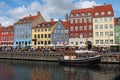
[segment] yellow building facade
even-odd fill
[[[103,47],[111,47],[109,46],[115,43],[114,34],[114,17],[101,17],[99,18],[93,18],[93,27],[94,25],[93,30],[93,45]]]
[[[54,21],[50,22],[46,22],[39,24],[35,27],[32,29],[32,48],[38,48],[43,47],[47,47],[51,44],[52,40],[52,35],[51,37],[52,33],[52,32],[54,28],[54,26],[56,22],[52,22]]]

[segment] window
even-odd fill
[[[86,38],[86,33],[84,33],[84,38]]]
[[[47,38],[47,34],[45,34],[45,38]]]
[[[91,31],[89,34],[89,37],[93,37],[93,33]]]
[[[104,25],[105,29],[108,29],[108,24],[106,24]]]
[[[109,21],[112,21],[112,17],[109,17]]]
[[[76,15],[76,16],[80,16],[78,12]]]
[[[113,31],[110,31],[110,36],[113,36]]]
[[[73,24],[73,19],[70,19],[70,23]]]
[[[106,12],[101,12],[101,15],[104,15],[105,13]]]
[[[95,18],[95,22],[98,22],[98,20],[99,19]]]
[[[103,40],[100,40],[100,44],[103,44]]]
[[[107,16],[106,18],[105,16],[104,21],[107,22],[108,20]]]
[[[82,16],[85,16],[85,13],[83,11]]]
[[[75,35],[75,37],[77,37],[78,39],[79,36],[77,32]]]
[[[107,14],[110,15],[111,13],[111,11],[108,11]]]
[[[38,34],[38,38],[40,38],[40,34]]]
[[[113,24],[109,24],[109,28],[112,29],[113,28]]]
[[[38,32],[40,32],[40,29],[38,29]]]
[[[97,12],[96,11],[95,16],[98,16],[100,14]]]
[[[43,34],[41,34],[41,38],[43,38]]]
[[[103,32],[100,32],[100,36],[103,36]]]
[[[72,15],[71,13],[71,17],[74,17],[73,13]]]
[[[108,40],[105,40],[105,44],[108,44]]]
[[[95,29],[98,29],[98,25],[95,25]]]
[[[34,35],[34,38],[36,38],[36,35]]]
[[[87,21],[87,18],[84,18],[84,23],[88,22]]]
[[[97,32],[95,32],[95,36],[98,37],[99,35],[99,33]]]
[[[88,12],[88,16],[92,15],[91,14],[91,12]]]
[[[113,40],[110,40],[110,44],[113,44]]]
[[[74,31],[72,30],[74,29],[72,25],[70,28],[70,31]]]
[[[75,23],[78,23],[78,19],[75,19]]]
[[[103,25],[100,25],[100,29],[103,29]]]
[[[90,24],[89,26],[89,30],[92,30],[92,26]]]
[[[101,21],[99,22],[103,22],[103,18],[98,19]]]
[[[84,30],[83,29],[82,25],[81,27],[80,25],[80,31]]]
[[[99,40],[96,40],[96,44],[99,44]]]
[[[34,31],[35,32],[37,32],[36,28]]]
[[[82,23],[82,18],[81,19],[80,17],[79,22]]]
[[[84,26],[84,30],[87,30],[87,26]]]
[[[106,36],[108,36],[108,32],[106,30],[105,35]]]
[[[92,18],[88,18],[88,22],[91,23],[92,22]]]
[[[48,34],[48,38],[51,38],[51,34]]]
[[[78,26],[75,26],[75,31],[78,31]]]

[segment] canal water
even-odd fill
[[[52,62],[30,61],[14,60],[0,60],[0,80],[114,80],[115,78],[116,77],[120,75],[120,64],[103,64],[95,66],[66,66],[60,65],[56,62]]]

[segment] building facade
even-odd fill
[[[93,9],[93,45],[101,47],[109,47],[114,44],[115,44],[114,33],[114,12],[112,6],[113,5],[107,4],[103,4],[105,5],[98,6],[94,6]]]
[[[52,42],[52,36],[51,36],[54,26],[56,23],[57,22],[51,21],[49,22],[44,22],[39,24],[32,29],[32,48],[38,48],[46,46],[47,48]]]
[[[92,10],[94,9],[90,8],[86,8],[82,9],[77,9],[73,10],[70,12],[69,21],[69,44],[71,44],[75,46],[78,46],[85,47],[87,42],[88,42],[88,41],[92,43],[93,39],[93,31],[92,16]]]
[[[115,18],[115,29],[114,27],[115,31],[114,29],[115,33],[115,44],[119,45],[120,43],[120,18]]]
[[[60,20],[55,24],[54,29],[52,33],[52,44],[58,46],[64,46],[68,44],[69,44],[69,40],[68,27],[68,22],[66,21],[62,21]]]
[[[37,24],[45,21],[43,17],[41,15],[39,11],[37,14],[37,15],[32,16],[30,15],[21,19],[17,22],[14,24],[14,48],[20,48],[28,46],[31,46],[32,42],[32,27],[36,26]]]
[[[12,49],[13,45],[14,39],[13,40],[14,36],[14,27],[13,26],[9,26],[7,27],[0,27],[0,47],[5,47],[3,48],[11,47]]]

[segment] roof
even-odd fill
[[[67,21],[61,21],[62,25],[67,29],[69,28],[69,22]]]
[[[0,30],[2,32],[6,32],[13,31],[14,30],[14,26],[10,25],[7,27],[1,27]]]
[[[91,12],[92,14],[92,9],[94,8],[85,8],[81,9],[77,9],[71,10],[70,14],[76,15],[74,14],[80,14],[81,16],[82,13],[86,13]]]
[[[79,14],[81,17],[82,13],[84,13],[86,17],[87,14],[87,16],[91,16],[95,17],[97,16],[95,16],[95,13],[99,13],[99,15],[97,17],[111,16],[114,16],[114,12],[111,4],[103,4],[105,5],[94,6],[90,8],[77,9],[71,10],[70,14],[74,14],[72,15],[76,16],[74,15]],[[106,13],[103,15],[101,15],[101,11],[102,12]],[[88,15],[88,13],[91,13],[93,15]],[[111,13],[112,14],[108,14],[109,10]]]
[[[96,17],[95,15],[96,12],[100,14],[97,16],[97,17],[108,16],[114,16],[114,12],[111,4],[103,4],[105,5],[96,6],[92,7],[94,8],[93,11],[93,17]],[[106,13],[103,15],[101,15],[101,11],[102,12]],[[108,14],[108,11],[112,12],[110,13],[112,14]]]
[[[39,17],[42,19],[40,20],[44,20],[44,19],[41,15],[39,11],[38,12],[36,15],[33,16],[31,15],[25,17],[21,19],[17,22],[14,24],[21,24],[30,22],[38,18]]]
[[[43,28],[50,27],[54,26],[57,22],[55,21],[52,21],[48,22],[43,22],[34,27],[33,29],[36,28]]]
[[[120,25],[120,18],[114,18],[114,24],[116,25]]]
[[[14,24],[20,24],[30,22],[30,20],[35,20],[38,16],[39,15],[34,16],[30,16],[32,15],[25,17],[21,19],[17,22]]]

